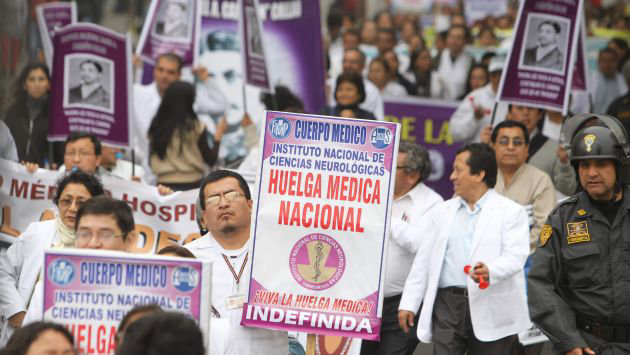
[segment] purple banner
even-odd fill
[[[247,84],[258,87],[266,91],[271,91],[265,56],[264,35],[258,15],[259,8],[257,0],[242,0],[241,15],[239,18],[241,38],[241,43],[243,44],[242,57],[244,65],[245,79]]]
[[[449,127],[449,119],[458,106],[459,102],[449,102],[421,99],[404,98],[395,100],[389,99],[384,101],[385,120],[401,124],[401,141],[406,141],[418,143],[428,150],[432,164],[432,174],[427,178],[423,176],[423,182],[437,192],[445,199],[451,198],[453,194],[453,188],[449,178],[456,151],[461,145],[454,143]]]
[[[578,15],[581,15],[582,1],[550,0],[524,0],[521,4],[512,48],[509,54],[506,68],[503,73],[499,90],[498,100],[515,104],[559,111],[566,113],[568,108],[568,99],[575,60],[577,37],[579,32]]]
[[[576,53],[576,61],[574,69],[574,73],[572,78],[572,82],[571,89],[574,91],[588,92],[589,84],[588,86],[589,76],[586,70],[587,66],[586,57],[585,34],[586,32],[583,20],[581,21],[582,25],[581,24],[580,32],[578,36],[577,48]]]
[[[76,347],[81,354],[113,354],[115,349],[115,337],[118,325],[126,313],[136,305],[158,304],[164,310],[185,313],[195,320],[203,331],[208,334],[210,319],[210,264],[195,260],[168,257],[141,257],[119,252],[86,250],[82,249],[68,249],[64,250],[46,250],[44,258],[43,316],[45,320],[63,324],[74,335]]]
[[[52,55],[53,51],[52,40],[55,31],[60,28],[77,22],[77,18],[76,3],[72,2],[60,2],[58,3],[48,3],[37,6],[36,11],[37,19],[45,57],[48,67],[52,68]]]
[[[136,53],[143,61],[153,65],[161,54],[172,52],[178,55],[182,58],[184,66],[193,66],[196,62],[199,43],[199,35],[201,0],[153,0],[146,17],[137,48]]]
[[[65,140],[70,132],[81,131],[95,134],[106,144],[122,147],[130,147],[131,77],[131,57],[130,42],[127,37],[97,25],[82,23],[66,26],[55,33],[54,40],[53,70],[50,103],[49,140],[56,141]]]

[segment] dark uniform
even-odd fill
[[[596,354],[630,354],[630,187],[626,186],[623,192],[623,199],[616,201],[595,201],[585,192],[581,192],[562,203],[553,210],[542,230],[528,279],[528,300],[531,319],[550,339],[556,350],[563,353],[577,347],[581,348],[590,347]],[[589,127],[580,131],[573,141],[572,149],[574,154],[571,159],[575,167],[578,159],[613,159],[621,163],[622,155],[619,143],[608,144],[614,137],[606,127]],[[617,173],[621,167],[617,163]]]

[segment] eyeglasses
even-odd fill
[[[99,241],[104,243],[108,243],[112,241],[118,237],[123,237],[127,234],[117,234],[110,230],[100,230],[97,234],[93,234],[90,230],[79,230],[76,234],[77,240],[84,242],[88,242],[95,236]]]
[[[523,139],[519,138],[513,138],[511,141],[513,146],[515,147],[519,147],[525,144],[525,142]],[[503,137],[499,139],[498,138],[497,143],[500,145],[504,146],[508,146],[510,143],[510,138],[506,137]]]
[[[78,208],[88,200],[86,199],[77,199],[66,198],[58,200],[59,206],[63,208],[67,208],[71,207],[73,203],[76,203],[77,207]]]
[[[230,191],[216,195],[208,197],[205,201],[206,206],[215,206],[219,204],[221,199],[222,195],[226,202],[231,202],[238,198],[242,196],[246,196],[242,193],[237,191]]]
[[[81,158],[86,158],[95,155],[95,153],[94,152],[78,151],[68,151],[63,155],[66,157],[74,157],[77,155]]]

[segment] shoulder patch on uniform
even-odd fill
[[[569,245],[571,244],[583,242],[590,242],[590,235],[588,230],[587,221],[577,222],[567,223],[567,242]]]
[[[539,242],[541,247],[544,247],[550,238],[552,234],[552,229],[551,225],[548,224],[544,224],[541,229]]]
[[[584,216],[587,212],[583,209],[581,209],[577,211],[577,214],[580,216]]]

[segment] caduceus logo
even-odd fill
[[[294,246],[291,252],[289,261],[291,273],[298,283],[307,289],[320,290],[326,289],[337,283],[343,274],[345,267],[345,254],[335,239],[330,236],[319,233],[314,233],[301,238]]]

